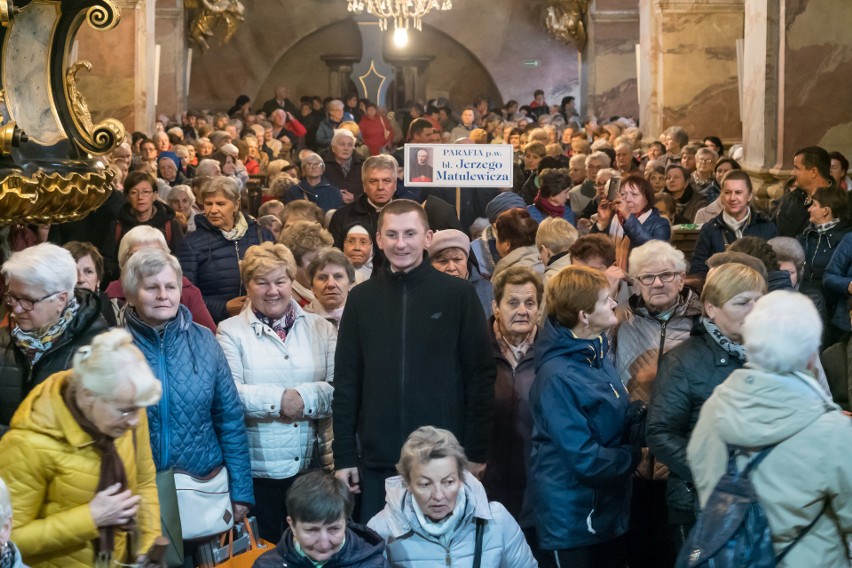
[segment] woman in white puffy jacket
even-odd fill
[[[248,249],[240,267],[248,298],[240,314],[224,321],[219,325],[217,337],[227,357],[245,412],[256,504],[250,513],[257,518],[261,538],[276,543],[284,532],[286,515],[285,497],[287,490],[299,473],[320,465],[330,469],[333,463],[331,452],[331,412],[336,334],[333,325],[321,317],[303,311],[292,297],[292,286],[296,271],[296,263],[290,250],[285,245],[266,242]]]
[[[386,480],[386,504],[383,510],[369,521],[368,526],[386,540],[386,555],[393,568],[432,568],[438,566],[470,567],[476,565],[475,558],[478,553],[481,568],[534,568],[538,566],[519,526],[502,504],[488,501],[483,485],[466,470],[467,460],[462,447],[452,432],[425,425],[411,433],[403,446],[397,469],[401,475]]]

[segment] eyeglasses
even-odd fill
[[[321,167],[323,164],[319,162],[306,162],[305,165],[305,167]]]
[[[20,298],[8,292],[6,292],[3,297],[6,305],[13,308],[16,306],[20,307],[24,311],[30,311],[34,309],[35,305],[51,298],[61,293],[62,292],[55,292],[35,300],[27,298]]]
[[[640,275],[636,278],[642,285],[649,286],[653,285],[658,277],[662,283],[668,283],[673,281],[680,274],[677,272],[667,271],[662,273],[652,274],[646,274]]]
[[[151,190],[132,190],[128,192],[127,196],[132,198],[143,197],[150,197],[155,192]]]
[[[711,158],[700,158],[696,160],[698,163],[702,163],[704,164],[713,162],[713,159]]]

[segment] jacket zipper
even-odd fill
[[[667,325],[668,321],[661,322],[661,333],[657,363],[657,370],[658,372],[664,352],[664,348],[667,331]],[[649,451],[648,453],[650,461],[650,479],[653,480],[655,471],[655,456]],[[656,378],[656,371],[655,373],[655,380]]]
[[[402,319],[402,325],[401,342],[402,346],[401,353],[401,392],[400,403],[401,431],[404,432],[408,431],[406,425],[406,402],[405,398],[406,386],[406,340],[407,318],[407,286],[405,280],[402,280],[403,292]]]
[[[236,255],[237,263],[238,268],[240,264],[240,257],[239,246],[238,241],[234,241],[234,247]],[[238,296],[242,296],[244,289],[243,285],[242,278],[240,278],[240,283],[238,291]]]
[[[160,459],[162,468],[165,469],[170,465],[170,459],[169,450],[170,444],[169,387],[166,375],[166,369],[164,351],[164,338],[159,337],[158,370],[158,375],[161,377],[161,381],[163,394],[161,402],[160,421],[161,434],[160,441]],[[155,330],[158,335],[160,334]]]

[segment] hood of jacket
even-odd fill
[[[595,368],[602,367],[604,358],[609,348],[607,339],[605,334],[593,339],[585,339],[577,338],[570,329],[557,322],[553,317],[547,317],[543,327],[539,329],[535,344],[536,372],[548,361],[557,357],[565,357]]]
[[[154,210],[152,217],[148,221],[142,222],[135,217],[129,202],[124,204],[119,211],[119,220],[125,228],[125,232],[131,228],[143,224],[154,226],[158,226],[163,225],[175,218],[175,211],[168,205],[158,200],[154,200],[152,205]]]
[[[494,269],[492,278],[502,271],[513,266],[523,266],[531,268],[535,270],[540,274],[544,274],[544,267],[542,263],[539,251],[534,244],[529,246],[516,248],[499,260]]]
[[[385,517],[391,536],[396,538],[411,532],[417,532],[415,527],[419,526],[412,504],[413,497],[407,489],[401,476],[395,476],[386,480],[385,484],[386,496],[386,509],[388,513]],[[467,471],[464,471],[463,489],[466,493],[467,503],[463,521],[458,526],[474,517],[485,519],[491,519],[492,515],[484,487],[480,481]]]
[[[71,445],[78,448],[91,444],[92,440],[90,436],[82,430],[70,413],[63,399],[62,390],[71,378],[72,371],[68,370],[54,374],[43,382],[35,386],[18,408],[9,426],[14,429],[22,429],[38,433],[59,440],[65,440]]]
[[[376,533],[367,527],[353,523],[349,523],[346,530],[345,542],[341,550],[325,563],[324,566],[333,567],[359,567],[367,565],[374,565],[368,561],[381,558],[384,552],[385,544],[382,538]],[[298,552],[295,546],[292,529],[288,527],[277,546],[277,550],[284,562],[284,566],[290,564],[294,566],[309,565],[311,561]]]
[[[747,366],[734,372],[713,392],[716,402],[713,426],[726,443],[751,448],[760,448],[784,441],[808,426],[825,412],[837,406],[821,390],[817,380],[803,372],[778,374]]]

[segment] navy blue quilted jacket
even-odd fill
[[[264,241],[274,241],[273,235],[265,228],[260,227],[253,218],[246,216],[248,229],[243,238],[237,241],[230,241],[225,238],[220,230],[210,224],[204,214],[195,215],[196,230],[190,233],[178,244],[177,255],[185,276],[200,289],[209,312],[217,324],[228,317],[225,305],[228,301],[244,294],[239,271],[239,262],[244,256],[247,249]]]
[[[178,314],[159,332],[141,321],[131,309],[125,311],[125,325],[163,386],[163,394],[159,403],[147,409],[153,457],[158,472],[173,467],[201,477],[224,464],[228,469],[232,502],[254,505],[250,460],[242,406],[224,353],[210,330],[193,323],[189,310],[181,304]]]

